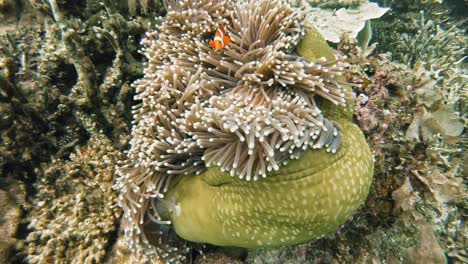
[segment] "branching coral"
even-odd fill
[[[332,153],[337,152],[341,139],[338,125],[324,117],[319,109],[319,102],[326,101],[345,107],[344,81],[340,78],[343,69],[339,61],[320,58],[314,61],[309,61],[292,53],[304,34],[300,22],[303,18],[302,13],[291,7],[287,1],[277,0],[247,1],[241,3],[200,0],[196,1],[164,1],[169,12],[156,31],[148,33],[142,43],[144,47],[143,52],[148,60],[144,77],[133,84],[138,94],[134,97],[141,102],[134,107],[131,147],[127,154],[128,159],[117,166],[116,171],[119,176],[115,188],[120,191],[119,202],[124,211],[123,223],[127,240],[131,247],[139,251],[155,252],[160,255],[173,248],[152,249],[142,228],[147,218],[159,223],[167,223],[160,215],[162,198],[171,186],[171,180],[180,175],[199,174],[212,164],[240,179],[255,180],[265,177],[290,160],[299,158],[309,148],[323,148]],[[216,51],[208,45],[208,39],[220,24],[226,25],[232,42],[221,51]],[[365,163],[366,173],[370,163]]]
[[[414,70],[421,71],[417,68],[423,67],[428,71],[429,77],[436,81],[434,88],[437,92],[441,94],[445,103],[455,107],[460,102],[460,96],[467,96],[460,91],[468,89],[466,82],[467,77],[466,73],[463,69],[463,64],[466,58],[466,47],[467,38],[464,31],[456,26],[445,29],[431,20],[426,18],[422,11],[419,18],[413,22],[419,29],[416,35],[402,34],[401,46],[403,50],[401,57],[401,61],[411,66],[417,65]]]

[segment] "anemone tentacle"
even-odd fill
[[[346,87],[340,77],[344,71],[339,57],[331,59],[319,57],[305,59],[294,52],[306,32],[300,23],[305,15],[286,0],[235,1],[189,0],[165,0],[164,4],[168,12],[155,31],[146,33],[146,38],[142,40],[143,52],[147,59],[143,77],[133,83],[139,103],[133,108],[132,135],[126,161],[122,161],[115,169],[118,177],[115,187],[120,192],[119,204],[124,210],[123,224],[126,238],[133,250],[149,252],[159,255],[164,255],[173,248],[161,246],[154,250],[142,227],[148,219],[160,224],[169,223],[158,211],[165,204],[175,205],[174,196],[171,201],[164,200],[164,195],[174,189],[183,178],[201,174],[215,166],[238,179],[259,181],[272,175],[293,159],[301,159],[306,151],[313,149],[323,149],[331,155],[339,150],[342,140],[340,124],[331,120],[318,107],[327,102],[342,108],[346,107]],[[225,25],[231,42],[219,51],[208,46],[208,41],[220,24]]]

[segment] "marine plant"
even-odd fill
[[[304,15],[284,0],[234,1],[164,1],[168,13],[156,30],[148,33],[143,41],[143,52],[148,60],[143,77],[134,83],[139,103],[133,108],[132,137],[126,159],[116,167],[118,177],[115,187],[120,193],[118,202],[124,211],[123,222],[126,240],[134,251],[157,255],[167,260],[175,249],[157,239],[149,239],[144,229],[147,219],[159,224],[173,223],[176,233],[188,240],[223,245],[250,247],[271,246],[298,243],[332,231],[354,212],[366,197],[372,177],[373,166],[371,154],[359,129],[349,121],[350,113],[346,105],[346,98],[352,96],[342,76],[343,65],[340,59],[336,59],[320,34],[312,29],[305,33],[301,23]],[[232,43],[218,51],[208,45],[208,41],[220,24],[226,25]]]

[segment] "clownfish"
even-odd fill
[[[219,26],[215,33],[215,35],[214,39],[209,40],[209,45],[217,50],[219,50],[228,45],[229,44],[231,39],[229,35],[226,34],[226,28],[220,24],[219,25]]]

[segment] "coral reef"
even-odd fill
[[[329,1],[315,0],[307,0],[307,1],[311,6],[323,8],[329,8],[348,7],[355,7],[361,4],[368,2],[367,0],[333,0]]]
[[[419,232],[419,238],[420,244],[416,247],[411,247],[403,251],[403,261],[409,263],[421,264],[426,263],[446,263],[446,258],[443,249],[438,245],[438,241],[433,232],[431,224],[426,223],[421,225]]]
[[[463,178],[466,171],[461,164],[466,163],[466,157],[462,154],[466,148],[466,106],[465,102],[468,85],[466,78],[466,31],[462,26],[466,21],[460,20],[455,8],[466,9],[466,3],[454,3],[457,1],[446,1],[442,4],[437,1],[409,1],[405,7],[396,2],[391,1],[393,11],[391,15],[376,25],[381,32],[390,32],[386,34],[377,34],[377,41],[383,44],[378,49],[392,52],[392,58],[404,63],[394,75],[401,77],[394,87],[405,87],[411,107],[404,111],[410,114],[405,120],[403,128],[405,132],[402,142],[406,145],[406,154],[398,154],[404,162],[403,168],[411,168],[409,172],[398,174],[405,175],[406,185],[411,187],[404,196],[396,195],[395,198],[413,197],[415,203],[398,214],[405,220],[405,224],[416,226],[420,231],[427,227],[425,223],[430,224],[440,245],[445,253],[446,259],[451,262],[466,262],[468,254],[462,245],[466,243],[466,226],[461,224],[466,206],[466,182]]]
[[[444,130],[437,131],[432,138],[426,136],[425,143],[416,143],[413,139],[408,137],[408,131],[412,129],[414,120],[425,107],[433,111],[438,108],[430,108],[421,97],[419,90],[424,88],[427,93],[435,95],[441,95],[440,87],[431,76],[422,70],[412,70],[406,65],[389,61],[386,55],[372,56],[364,55],[367,59],[350,56],[355,65],[361,65],[361,69],[348,76],[355,78],[356,74],[365,77],[359,82],[364,84],[360,92],[366,95],[367,99],[358,103],[356,109],[356,118],[367,136],[376,160],[376,176],[377,180],[369,199],[375,199],[373,203],[378,204],[375,194],[386,189],[387,195],[391,193],[394,202],[392,214],[399,220],[393,225],[404,225],[419,232],[427,225],[421,221],[431,224],[442,248],[447,238],[443,230],[454,221],[461,216],[453,213],[459,208],[463,208],[466,197],[466,185],[462,182],[459,164],[462,158],[461,153],[463,142],[460,137],[459,123],[462,121],[456,119],[446,120]],[[444,136],[444,131],[459,130],[449,138]],[[395,258],[402,259],[401,251],[391,253]],[[432,96],[432,100],[440,105],[441,97]],[[390,191],[387,186],[401,186],[398,190]],[[411,132],[420,137],[424,135],[424,131]],[[418,241],[417,233],[412,232],[414,241]],[[386,173],[389,163],[394,168]],[[444,251],[448,253],[452,250],[445,246]],[[463,81],[459,79],[459,85],[467,85]],[[455,236],[447,240],[459,239]],[[370,72],[373,78],[368,80]],[[464,227],[458,227],[461,233]],[[367,51],[360,54],[371,54]],[[438,251],[437,245],[433,250]],[[359,61],[366,62],[362,63],[355,63]]]
[[[187,13],[179,21],[177,16],[153,19],[164,13],[162,1],[88,1],[0,0],[0,217],[0,257],[4,263],[64,263],[92,261],[103,263],[133,263],[158,262],[157,256],[131,252],[123,235],[119,208],[106,206],[117,204],[117,192],[111,189],[111,179],[116,161],[124,158],[123,150],[129,148],[132,99],[135,92],[128,84],[143,76],[142,55],[137,52],[142,36],[148,49],[162,35],[169,35],[173,52],[180,53],[192,37],[205,41],[212,37],[218,23],[201,13]],[[189,262],[202,263],[301,263],[309,261],[316,263],[414,263],[418,261],[458,263],[468,263],[466,211],[467,206],[466,117],[466,14],[466,1],[444,0],[380,0],[378,5],[392,7],[385,16],[372,22],[372,35],[377,45],[361,51],[352,40],[343,39],[337,46],[346,56],[344,74],[358,96],[356,100],[348,100],[347,106],[354,109],[354,121],[364,133],[375,158],[375,176],[366,203],[335,232],[322,238],[299,245],[270,249],[240,250],[240,255],[227,248],[189,243],[176,237],[170,225],[147,224],[144,231],[150,241],[167,250],[161,251],[163,261]],[[197,22],[209,29],[188,38],[177,38],[180,28],[144,35],[145,31],[161,28],[167,19],[183,24],[192,17],[202,17]],[[324,1],[310,0],[316,6],[338,9],[348,4],[356,6],[365,2],[352,0]],[[313,62],[325,54],[313,57],[320,48],[305,40],[296,51]],[[210,49],[197,50],[218,61],[200,63],[211,68],[226,67],[224,58]],[[213,188],[245,182],[212,168],[204,173],[220,176],[224,183]],[[325,109],[338,109],[317,96],[316,104],[328,120],[335,120],[335,115]],[[165,209],[176,208],[167,195],[167,201],[159,200],[157,211],[166,216],[172,214]],[[227,25],[234,11],[232,2],[218,2],[229,8],[219,21]],[[222,78],[210,75],[200,77],[195,70],[191,76],[215,82]],[[274,182],[272,176],[247,183]],[[246,71],[254,77],[259,74],[250,68]],[[254,58],[258,59],[259,46],[255,46]],[[335,156],[347,145],[342,142]],[[59,219],[70,219],[70,226]],[[340,136],[344,140],[347,134],[341,131]],[[425,250],[426,254],[418,255],[419,250]],[[240,35],[233,32],[232,40]],[[181,179],[176,177],[173,186]],[[174,187],[173,193],[181,191]]]
[[[466,206],[466,184],[461,170],[463,139],[450,143],[444,141],[442,136],[430,141],[416,143],[405,138],[405,133],[412,122],[421,102],[414,90],[423,84],[434,83],[429,77],[421,80],[420,73],[412,70],[405,64],[390,61],[387,54],[376,54],[373,45],[367,50],[360,50],[354,40],[343,39],[339,45],[339,50],[347,55],[350,64],[349,71],[346,75],[348,81],[361,84],[354,87],[358,95],[355,110],[355,121],[360,125],[371,147],[375,161],[375,175],[371,191],[364,206],[354,215],[352,220],[341,227],[336,233],[297,247],[285,247],[276,249],[251,251],[246,259],[248,263],[260,262],[271,263],[299,262],[303,259],[312,259],[318,263],[360,263],[373,262],[418,263],[432,261],[462,263],[466,262],[466,225],[463,220]],[[428,252],[423,258],[417,253],[419,249]],[[427,89],[435,90],[439,87],[426,85]]]
[[[27,260],[32,263],[70,263],[103,262],[109,257],[111,248],[118,235],[118,219],[121,211],[116,207],[110,208],[117,200],[112,189],[114,159],[122,159],[121,150],[128,140],[128,123],[132,92],[127,83],[142,74],[136,40],[145,30],[148,20],[119,14],[128,7],[121,8],[114,4],[89,1],[85,4],[66,2],[21,1],[15,8],[22,12],[10,12],[13,5],[1,10],[2,14],[17,21],[1,27],[0,40],[0,189],[8,192],[10,202],[1,205],[2,213],[20,209],[16,216],[8,218],[9,231],[2,234],[2,254],[9,253],[1,261],[22,263]],[[13,191],[20,187],[24,188],[23,194]]]
[[[129,13],[133,15],[141,14],[146,15],[150,15],[155,12],[162,13],[163,5],[162,1],[156,0],[128,0],[128,3]]]
[[[105,140],[91,137],[85,146],[76,147],[76,152],[70,154],[70,160],[52,160],[51,164],[45,164],[36,188],[41,191],[37,194],[31,213],[29,226],[32,231],[27,237],[28,249],[28,262],[33,263],[44,263],[44,261],[59,263],[65,258],[67,263],[102,263],[107,255],[106,249],[112,245],[117,229],[117,223],[120,216],[120,211],[116,206],[116,197],[112,190],[113,170],[112,165],[121,153]]]
[[[416,5],[402,14],[393,14],[376,23],[377,28],[376,41],[383,44],[378,46],[379,51],[391,52],[392,59],[403,62],[419,74],[414,77],[420,81],[418,94],[422,103],[428,108],[434,108],[433,105],[437,106],[440,100],[450,108],[451,119],[457,119],[457,114],[464,110],[459,97],[466,98],[467,87],[465,65],[467,36],[463,26],[463,22],[458,22],[452,18],[449,3],[438,4],[433,1],[417,1]],[[425,83],[430,89],[423,88],[422,80],[430,80],[432,83]],[[434,94],[427,94],[428,90],[434,90]],[[425,109],[433,113],[438,107],[433,109]],[[382,34],[378,32],[390,32],[388,34]],[[399,4],[394,3],[396,10]],[[406,25],[402,29],[401,25]],[[388,28],[394,29],[389,31]]]

